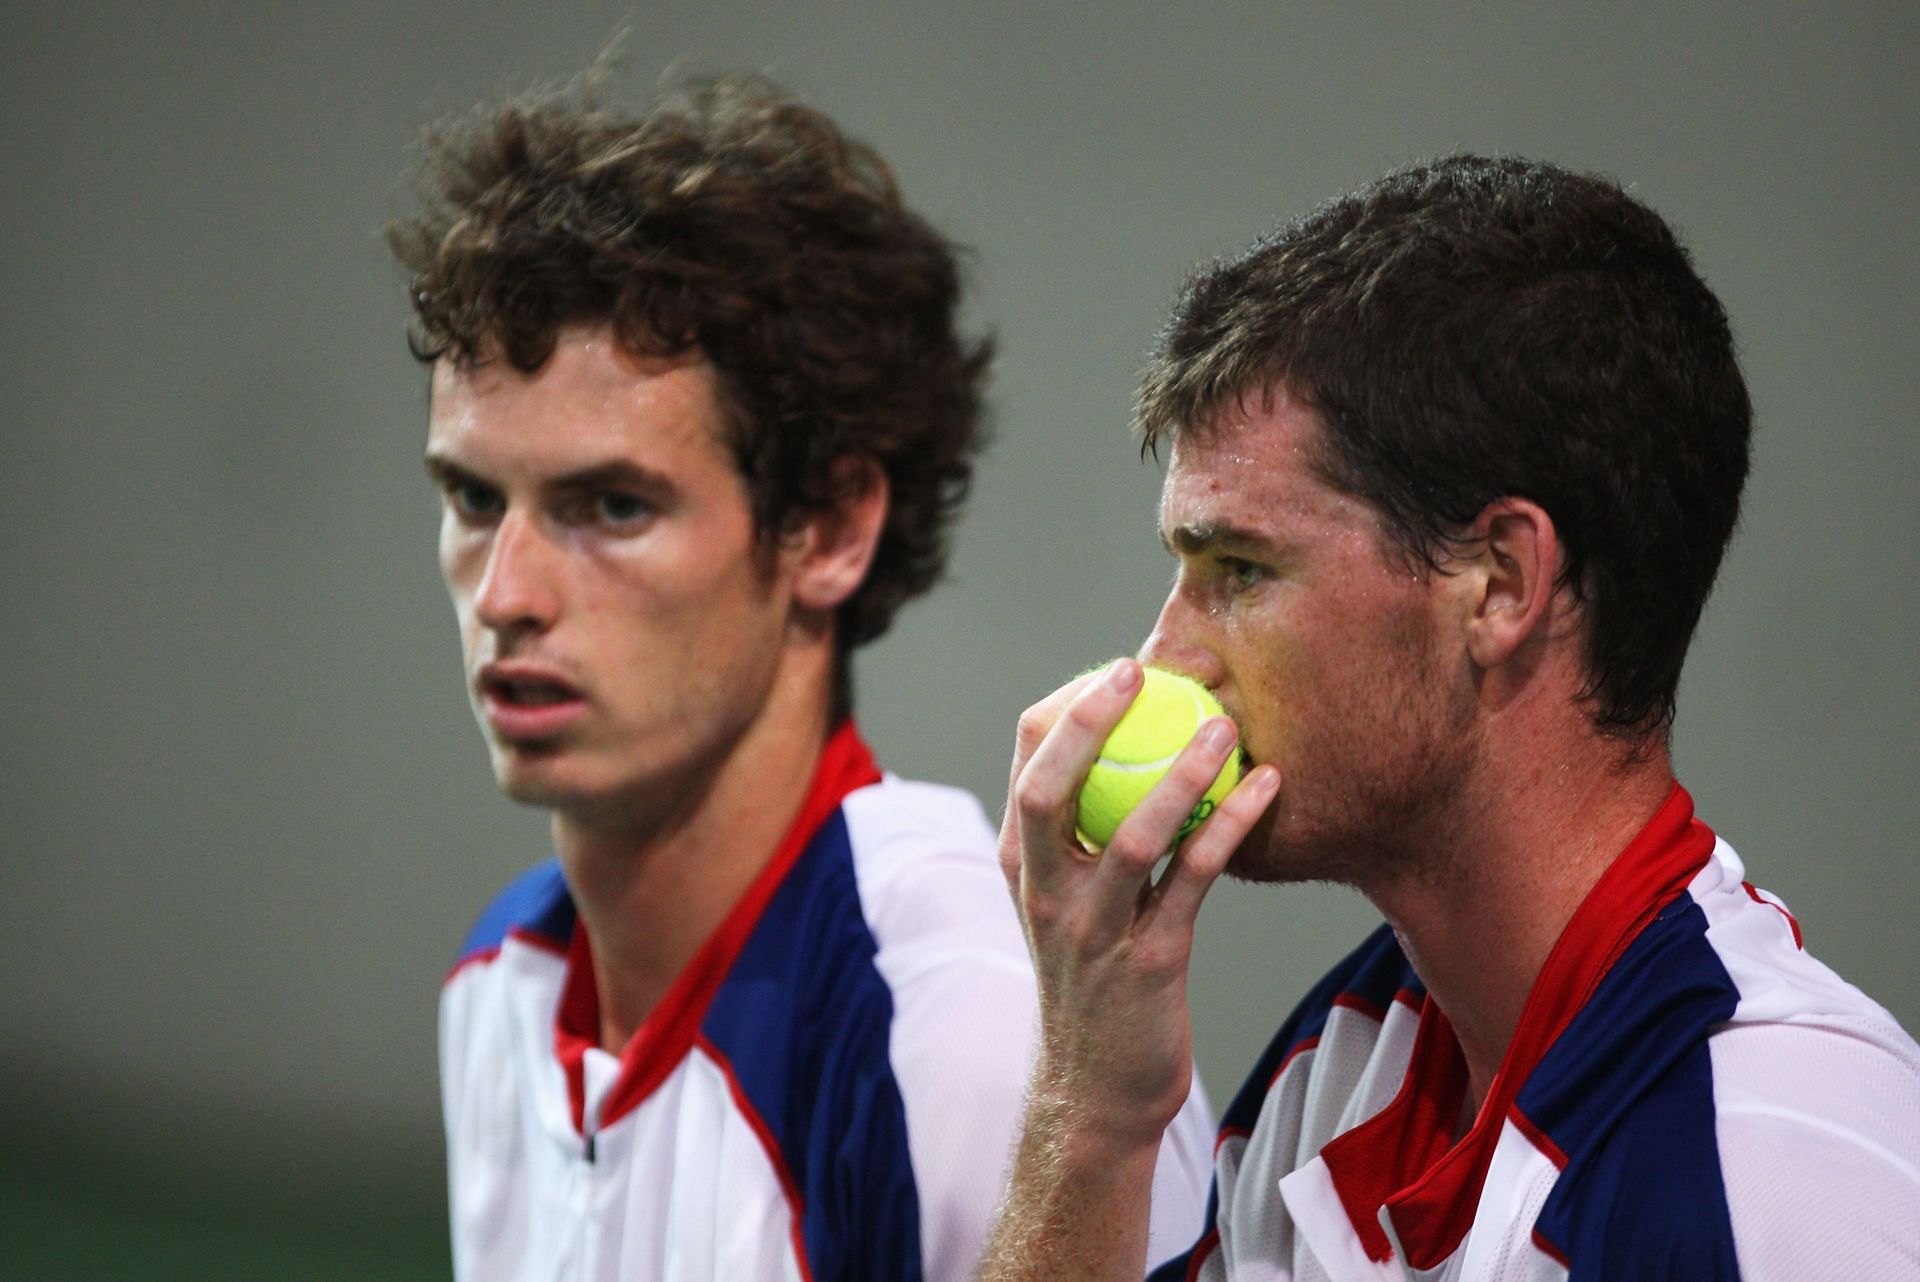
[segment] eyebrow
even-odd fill
[[[561,492],[623,488],[641,490],[654,497],[673,493],[674,485],[665,475],[625,460],[618,459],[587,466],[542,481],[542,490]],[[440,454],[429,452],[424,459],[426,470],[433,479],[441,484],[466,483],[493,484],[484,477]]]
[[[1247,551],[1273,558],[1281,552],[1281,546],[1270,538],[1246,527],[1227,522],[1186,523],[1160,532],[1160,541],[1169,552],[1178,555],[1197,555],[1220,551]]]
[[[477,481],[479,478],[444,456],[429,452],[424,459],[424,466],[430,477],[439,484],[446,485],[456,482]]]
[[[652,495],[664,495],[674,491],[673,483],[663,474],[625,460],[613,460],[583,468],[551,478],[542,485],[544,489],[559,491],[618,489],[637,489]]]

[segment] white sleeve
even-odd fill
[[[1823,1279],[1920,1278],[1920,1066],[1911,1041],[1888,1023],[1831,1016],[1817,1023],[1773,1023],[1730,1028],[1713,1037],[1716,1125],[1722,1179],[1742,1277],[1818,1282]]]
[[[1163,1136],[1154,1178],[1147,1258],[1148,1272],[1193,1247],[1204,1231],[1206,1206],[1212,1177],[1214,1123],[1206,1094],[1196,1065],[1188,1098]]]
[[[875,962],[894,999],[888,1056],[904,1109],[918,1205],[922,1257],[926,1282],[960,1282],[973,1276],[999,1210],[1024,1109],[1037,1032],[1037,995],[1025,943],[994,853],[994,834],[976,800],[958,790],[888,778],[882,785],[852,793],[845,804],[864,912],[878,948]]]
[[[955,959],[894,989],[897,1007],[891,1041],[891,1060],[904,1105],[918,1201],[922,1256],[927,1282],[959,1282],[974,1275],[1001,1203],[1024,1108],[1034,1042],[1035,998],[1031,974],[990,953]]]
[[[1741,1277],[1752,1279],[1834,1280],[1920,1278],[1920,1173],[1885,1145],[1867,1137],[1848,1134],[1789,1115],[1744,1110],[1718,1119],[1723,1175]]]
[[[1002,1203],[1024,1112],[1037,1027],[1037,1001],[1031,971],[999,954],[980,953],[957,958],[898,985],[890,1054],[905,1106],[919,1200],[922,1247],[928,1282],[956,1282],[973,1277]],[[1213,1126],[1206,1094],[1196,1069],[1188,1099],[1164,1135],[1154,1177],[1148,1248],[1149,1270],[1188,1249],[1202,1233],[1210,1180]]]

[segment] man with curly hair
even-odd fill
[[[980,389],[990,345],[956,332],[959,278],[951,246],[903,204],[880,157],[761,80],[702,82],[633,118],[566,96],[515,103],[430,132],[420,212],[389,235],[411,278],[415,354],[432,368],[428,469],[445,495],[439,557],[460,625],[470,695],[503,790],[551,812],[556,857],[520,878],[482,914],[443,990],[440,1031],[456,1275],[462,1279],[952,1279],[970,1274],[983,1244],[1017,1128],[1036,1024],[1034,981],[980,806],[965,793],[882,774],[853,725],[849,655],[936,579],[980,439]],[[1210,1125],[1197,1089],[1168,1141],[1156,1192],[1156,1250],[1170,1256],[1201,1220]]]

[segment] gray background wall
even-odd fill
[[[883,149],[915,203],[973,250],[973,314],[999,332],[998,438],[959,536],[951,581],[860,663],[860,705],[868,735],[895,770],[968,784],[997,808],[1017,711],[1077,667],[1138,644],[1170,573],[1152,532],[1157,474],[1125,435],[1134,372],[1184,270],[1390,165],[1458,146],[1534,154],[1618,174],[1679,225],[1736,320],[1761,424],[1745,523],[1682,687],[1678,763],[1702,810],[1800,914],[1813,950],[1920,1027],[1920,932],[1915,931],[1917,489],[1915,151],[1920,10],[1910,5],[1775,6],[1459,5],[619,4],[483,8],[445,3],[59,5],[27,0],[0,19],[0,583],[4,583],[0,835],[0,1200],[21,1276],[50,1276],[119,1241],[148,1276],[191,1275],[220,1249],[229,1276],[432,1275],[440,1261],[433,1016],[437,983],[475,907],[546,844],[541,822],[496,798],[461,694],[453,630],[432,563],[434,502],[420,469],[425,384],[402,346],[403,292],[376,232],[404,203],[408,143],[429,116],[580,69],[623,20],[635,93],[672,62],[769,69]],[[1208,905],[1194,979],[1199,1055],[1219,1103],[1305,980],[1369,922],[1345,892],[1231,887]]]

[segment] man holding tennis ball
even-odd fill
[[[1127,658],[1073,681],[1021,718],[1000,850],[1040,975],[1043,1037],[1012,1187],[984,1279],[1140,1279],[1153,1150],[1187,1091],[1190,1031],[1184,984],[1198,906],[1222,871],[1252,881],[1343,880],[1367,894],[1385,923],[1309,989],[1222,1117],[1207,1230],[1154,1279],[1726,1280],[1920,1278],[1920,1049],[1886,1012],[1803,951],[1798,925],[1700,819],[1674,775],[1667,743],[1681,663],[1737,516],[1748,460],[1751,410],[1723,311],[1664,222],[1612,182],[1526,161],[1457,156],[1392,174],[1293,223],[1189,282],[1147,374],[1138,413],[1149,444],[1171,446],[1159,521],[1178,573],[1142,658],[1210,689],[1232,720]],[[1228,792],[1237,752],[1252,766]]]

